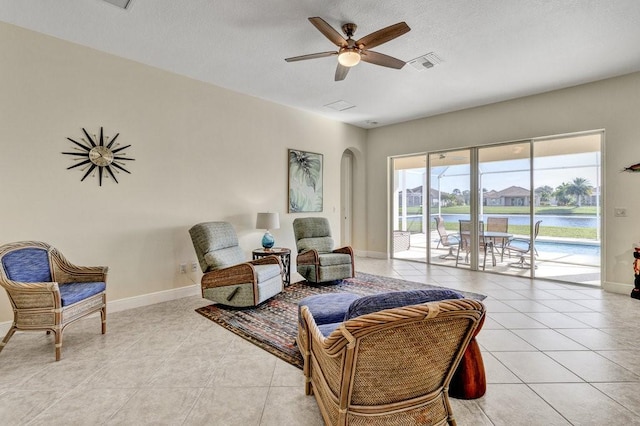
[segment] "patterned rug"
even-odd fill
[[[196,309],[196,312],[217,323],[245,339],[291,364],[301,369],[303,365],[302,357],[295,343],[295,338],[297,334],[298,301],[308,296],[325,293],[344,292],[357,294],[363,296],[384,292],[431,288],[443,288],[438,286],[396,279],[357,272],[355,278],[341,280],[336,283],[326,284],[310,284],[305,281],[298,282],[284,288],[282,292],[259,306],[250,308],[233,308],[214,304]],[[476,293],[455,290],[467,297],[482,301],[486,296]]]

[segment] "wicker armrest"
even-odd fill
[[[209,288],[225,286],[237,284],[250,283],[255,283],[256,278],[254,266],[249,262],[244,263],[225,268],[207,272],[203,276],[201,282],[203,288]]]
[[[315,265],[319,263],[319,255],[316,249],[311,249],[297,255],[296,261],[298,265]]]
[[[55,249],[51,249],[51,257],[53,264],[53,274],[56,281],[61,283],[78,282],[106,282],[108,267],[104,266],[79,266],[71,263]]]
[[[107,279],[108,267],[101,266],[91,267],[81,267],[77,266],[73,273],[64,274],[64,278],[59,276],[58,281],[67,283],[72,282],[106,282]]]
[[[58,309],[62,306],[61,296],[60,294],[58,282],[20,282],[8,280],[2,280],[0,283],[5,289],[15,304],[15,307],[24,314],[34,310],[44,312],[43,310]]]
[[[277,264],[279,265],[281,270],[282,270],[282,265],[278,256],[274,255],[269,255],[271,256],[266,256],[258,259],[247,262],[253,265],[262,265],[273,264]]]
[[[0,284],[8,291],[14,292],[35,293],[40,293],[44,291],[52,292],[55,291],[59,291],[58,282],[20,282],[7,280],[3,280]]]
[[[353,257],[353,250],[350,246],[346,246],[344,247],[343,247],[333,250],[333,253],[337,253],[348,254]]]

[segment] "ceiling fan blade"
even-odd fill
[[[341,81],[345,79],[350,69],[351,68],[342,65],[338,63],[336,70],[335,77],[335,81]]]
[[[347,47],[347,42],[343,36],[320,17],[310,17],[309,20],[322,34],[335,44],[340,47]]]
[[[365,50],[366,49],[372,48],[398,37],[410,31],[410,27],[404,22],[400,22],[372,33],[360,39],[356,43],[357,46],[363,45]]]
[[[372,51],[363,51],[361,54],[361,60],[369,63],[382,66],[396,69],[400,69],[406,64],[405,62],[390,56],[376,52]]]
[[[339,53],[335,51],[331,51],[329,52],[324,52],[312,54],[304,55],[288,58],[285,59],[285,61],[290,62],[305,60],[319,58],[331,56],[336,55]]]

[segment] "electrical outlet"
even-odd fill
[[[625,217],[627,216],[627,212],[626,208],[625,208],[618,207],[614,208],[614,216],[617,217]]]
[[[179,265],[179,272],[182,274],[184,274],[188,271],[187,270],[186,264],[183,263]]]
[[[191,272],[197,272],[198,270],[198,263],[196,262],[192,262],[191,265]]]

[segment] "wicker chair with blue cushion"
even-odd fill
[[[61,359],[62,333],[69,324],[83,317],[97,312],[101,314],[102,334],[106,333],[106,287],[107,267],[82,267],[71,264],[54,248],[44,242],[24,241],[4,245],[0,247],[0,285],[5,288],[14,312],[14,319],[11,327],[0,345],[0,352],[16,331],[42,331],[53,332],[55,336],[55,351],[56,361]]]
[[[372,296],[359,297],[345,293],[313,296],[300,301],[298,343],[304,359],[305,392],[315,396],[326,424],[337,425],[362,424],[455,424],[448,396],[449,383],[485,313],[485,307],[478,301],[463,298],[456,291],[428,289],[385,293]]]
[[[244,253],[239,245],[237,236],[231,224],[224,222],[205,222],[193,226],[189,231],[202,270],[204,274],[201,281],[202,297],[224,305],[239,307],[256,306],[281,292],[283,288],[282,267],[278,256],[267,256],[260,259],[247,262]]]
[[[293,226],[298,254],[296,259],[297,270],[307,281],[315,283],[325,282],[354,277],[355,272],[353,251],[351,247],[347,246],[335,249],[329,222],[326,218],[312,217],[308,218],[298,218],[293,221]]]

